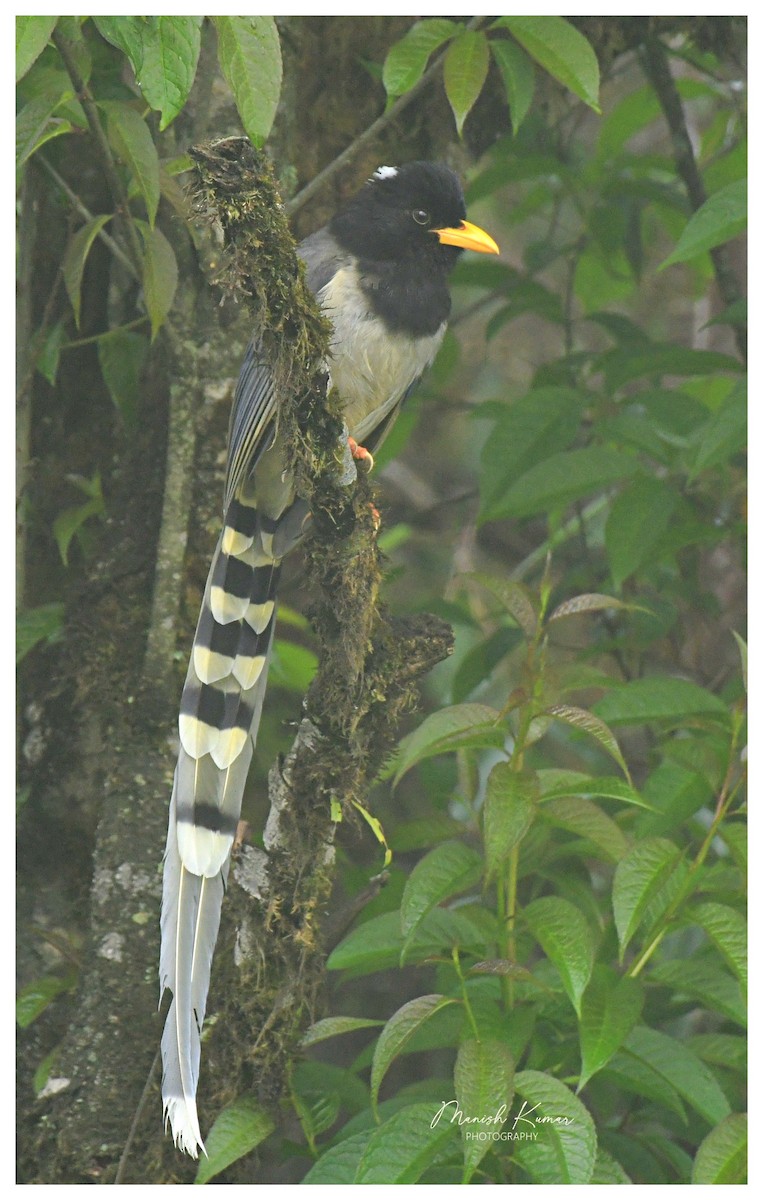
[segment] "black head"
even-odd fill
[[[497,248],[489,237],[465,222],[466,208],[459,179],[451,169],[441,164],[418,161],[396,167],[384,166],[379,168],[361,190],[331,222],[331,231],[343,247],[366,262],[386,263],[416,260],[447,272],[451,269],[463,247],[495,252]],[[475,230],[485,241],[479,246],[468,238]]]

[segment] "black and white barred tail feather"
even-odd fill
[[[277,583],[281,566],[272,549],[279,523],[260,516],[253,506],[235,501],[230,504],[208,578],[182,697],[179,723],[180,745],[173,790],[164,865],[160,989],[170,989],[173,997],[162,1040],[164,1112],[177,1146],[195,1158],[203,1147],[196,1107],[202,1029],[214,950],[231,853],[262,707],[275,620]]]

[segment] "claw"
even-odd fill
[[[365,469],[369,472],[373,469],[374,463],[373,455],[364,447],[360,445],[350,436],[348,439],[349,448],[353,458],[364,464]]]

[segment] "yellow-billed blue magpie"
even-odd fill
[[[162,1040],[164,1109],[177,1145],[195,1158],[203,1147],[196,1107],[201,1032],[229,862],[264,697],[281,559],[301,538],[307,512],[284,465],[272,379],[254,340],[247,350],[235,394],[230,426],[223,526],[211,565],[181,701],[178,751],[164,864],[160,982],[173,996]],[[299,244],[308,284],[334,326],[328,368],[331,387],[337,387],[355,454],[371,453],[381,444],[406,396],[434,358],[443,339],[451,305],[448,276],[463,248],[496,254],[499,248],[487,233],[466,221],[464,199],[458,177],[444,165],[413,161],[400,167],[382,166],[328,224]]]

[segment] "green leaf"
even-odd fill
[[[311,1046],[328,1039],[342,1034],[368,1028],[377,1027],[383,1024],[382,1021],[357,1017],[343,1016],[335,1016],[320,1020],[311,1025],[300,1040],[300,1046],[304,1047]]]
[[[487,781],[483,815],[483,832],[487,873],[488,879],[495,877],[504,867],[514,847],[519,844],[535,819],[539,790],[537,778],[532,772],[521,772],[514,770],[508,762],[498,762],[493,766]]]
[[[579,1185],[589,1183],[593,1174],[597,1152],[596,1128],[589,1112],[579,1099],[562,1083],[550,1075],[534,1070],[524,1070],[515,1076],[515,1089],[525,1102],[515,1115],[513,1127],[517,1132],[537,1133],[536,1139],[514,1143],[514,1153],[535,1184],[566,1184]]]
[[[736,629],[732,629],[732,634],[735,642],[737,642],[737,648],[739,651],[739,664],[741,667],[741,681],[744,685],[745,691],[747,690],[747,644],[744,639],[744,637],[740,637]]]
[[[564,18],[553,16],[500,17],[500,24],[506,27],[525,50],[551,75],[597,112],[599,112],[599,68],[595,53],[586,38]]]
[[[314,677],[318,663],[316,654],[306,646],[280,638],[275,638],[273,646],[273,653],[270,666],[269,681],[303,697]]]
[[[672,264],[690,260],[705,252],[738,236],[747,226],[747,180],[739,180],[729,184],[713,194],[705,202],[689,219],[674,250],[661,264],[660,270]]]
[[[746,1067],[748,1048],[747,1039],[740,1036],[718,1032],[695,1035],[689,1039],[688,1043],[691,1049],[705,1062],[737,1071],[744,1071]]]
[[[109,17],[105,16],[93,16],[92,19],[102,37],[113,46],[123,52],[129,60],[137,80],[141,75],[143,55],[143,36],[147,23],[151,18],[132,16]]]
[[[58,1047],[52,1051],[42,1059],[33,1075],[32,1086],[35,1095],[39,1097],[48,1082],[55,1064],[58,1054]]]
[[[543,801],[556,797],[575,796],[587,796],[614,799],[643,808],[650,809],[651,805],[629,784],[617,777],[593,777],[581,772],[553,769],[542,769],[538,773]]]
[[[399,854],[417,850],[426,850],[439,843],[463,834],[463,824],[449,815],[442,813],[432,813],[431,815],[404,822],[397,826],[390,840],[395,853]]]
[[[161,113],[160,130],[164,130],[183,108],[194,80],[200,48],[202,16],[162,16],[134,17],[93,17],[100,34],[128,57],[146,102],[154,109]]]
[[[707,322],[706,327],[710,327],[718,325],[733,325],[747,324],[748,318],[748,303],[746,298],[739,297],[724,308],[718,315]]]
[[[430,715],[416,730],[401,741],[396,773],[394,781],[395,785],[412,766],[426,758],[459,749],[474,748],[503,748],[506,736],[505,730],[497,724],[500,715],[497,710],[484,705],[467,703],[442,709]]]
[[[160,170],[158,153],[148,126],[142,117],[130,104],[118,101],[108,101],[99,104],[106,116],[108,139],[116,155],[128,168],[145,202],[150,226],[154,224],[160,197]]]
[[[692,1185],[720,1185],[743,1184],[747,1179],[747,1117],[743,1114],[732,1113],[723,1119],[703,1140],[698,1148],[693,1167],[691,1181]]]
[[[677,492],[652,474],[639,476],[618,495],[611,506],[605,529],[605,541],[613,582],[616,588],[620,588],[624,581],[653,559],[653,553],[670,522],[677,502]]]
[[[398,1111],[375,1131],[365,1147],[353,1182],[357,1184],[411,1184],[416,1182],[451,1139],[455,1139],[455,1129],[441,1121],[432,1128],[434,1112],[431,1103],[408,1106]]]
[[[273,1116],[251,1097],[244,1096],[235,1101],[220,1113],[206,1139],[207,1157],[201,1159],[194,1184],[205,1184],[230,1165],[248,1153],[268,1137],[275,1127]]]
[[[461,33],[450,45],[446,53],[443,70],[446,95],[453,112],[459,137],[461,136],[465,120],[479,97],[487,76],[490,58],[488,42],[484,32],[467,30]]]
[[[481,574],[465,577],[473,579],[497,598],[502,607],[514,620],[528,640],[532,639],[536,631],[538,619],[530,592],[522,583],[510,579],[498,578]]]
[[[47,381],[51,386],[55,386],[59,363],[61,350],[66,340],[66,326],[64,321],[60,320],[50,327],[36,332],[32,350],[35,368]]]
[[[600,1070],[620,1047],[640,1017],[644,1001],[643,989],[638,981],[627,977],[618,977],[615,972],[605,967],[597,966],[583,996],[580,1018],[581,1072],[577,1091],[581,1090],[594,1074]]]
[[[164,130],[183,109],[195,78],[200,49],[202,16],[151,16],[144,22],[141,32],[141,58],[136,78],[147,103],[161,113],[160,130]]]
[[[133,425],[137,418],[142,391],[141,385],[143,368],[148,348],[148,342],[146,336],[124,329],[117,329],[98,339],[97,343],[99,362],[102,374],[112,399],[124,419],[129,425]]]
[[[256,148],[263,145],[270,131],[279,100],[282,75],[282,63],[278,31],[273,17],[265,16],[231,17],[212,17],[217,32],[219,61],[224,75],[231,89],[245,132]]]
[[[16,15],[16,82],[23,78],[45,48],[59,19],[58,16]]]
[[[549,386],[532,390],[515,400],[501,412],[483,447],[481,458],[480,485],[481,504],[480,520],[490,520],[501,511],[502,500],[517,478],[554,454],[565,450],[575,437],[579,428],[585,399],[584,393],[571,388]]]
[[[717,948],[742,986],[746,991],[748,978],[747,955],[747,924],[743,916],[729,906],[711,901],[707,901],[693,906],[686,916],[701,927]]]
[[[493,503],[490,510],[490,519],[527,517],[564,506],[583,497],[608,488],[622,479],[634,474],[639,465],[635,459],[619,451],[600,446],[593,446],[553,454],[525,472],[510,485],[501,498]]]
[[[516,43],[506,40],[492,39],[490,43],[490,48],[503,80],[509,107],[513,134],[516,135],[531,106],[535,87],[535,76],[532,62]]]
[[[648,1066],[658,1075],[668,1082],[691,1107],[713,1126],[729,1114],[730,1106],[713,1074],[684,1043],[663,1033],[645,1026],[638,1026],[629,1035],[624,1044],[624,1053]]]
[[[571,616],[575,616],[585,613],[610,610],[631,610],[637,607],[624,602],[618,598],[599,593],[585,593],[573,597],[559,604],[552,612],[548,618],[548,623]]]
[[[700,472],[726,463],[745,448],[747,437],[747,400],[745,387],[740,381],[716,412],[710,418],[699,436],[689,478],[693,479]]]
[[[401,929],[408,945],[421,922],[432,909],[443,901],[472,887],[480,880],[482,872],[482,857],[461,841],[447,841],[435,847],[417,863],[406,882],[401,901]]]
[[[653,807],[654,813],[650,816],[645,816],[638,822],[638,833],[642,836],[667,835],[711,800],[712,786],[705,773],[690,769],[668,759],[664,759],[644,783],[642,791],[646,799]]]
[[[72,538],[80,532],[81,528],[91,516],[102,516],[105,510],[101,487],[100,473],[96,472],[91,481],[79,476],[68,476],[69,480],[90,498],[84,505],[69,508],[60,512],[53,522],[53,532],[64,565],[68,567],[68,551]]]
[[[89,220],[72,238],[64,254],[61,266],[64,283],[74,312],[75,320],[78,327],[80,319],[82,279],[87,258],[94,242],[99,233],[112,218],[113,214],[103,214]]]
[[[599,356],[599,364],[605,372],[608,387],[616,391],[633,381],[646,377],[658,379],[666,375],[695,376],[708,376],[718,373],[741,373],[743,368],[739,360],[731,356],[714,351],[692,349],[673,344],[652,343],[647,347],[618,347]]]
[[[371,1088],[372,1106],[376,1109],[380,1087],[386,1073],[394,1059],[401,1053],[414,1034],[436,1013],[447,1006],[456,1003],[454,999],[438,994],[430,994],[417,997],[405,1004],[393,1014],[380,1033],[374,1052],[371,1070]]]
[[[49,604],[18,611],[16,618],[16,663],[20,663],[33,648],[41,641],[54,641],[63,626],[64,614],[64,605],[60,602],[54,602]]]
[[[432,53],[462,29],[459,24],[444,18],[435,18],[417,21],[396,44],[390,48],[384,63],[382,80],[388,96],[398,96],[408,92],[422,76]]]
[[[451,698],[455,704],[466,701],[473,692],[492,676],[494,671],[521,642],[522,635],[519,629],[502,625],[484,639],[474,644],[463,654],[454,673],[451,688]]]
[[[621,752],[616,739],[606,723],[600,718],[587,710],[568,705],[554,705],[545,710],[545,714],[552,717],[588,734],[596,739],[619,765],[630,783],[630,778],[627,766]]]
[[[72,96],[73,92],[70,88],[63,90],[59,87],[54,87],[48,93],[36,97],[21,108],[16,117],[15,142],[16,170],[19,171],[24,164],[46,141],[62,132],[69,132],[72,127],[69,122],[60,118],[52,125],[50,123],[55,111],[64,100]]]
[[[623,1185],[632,1184],[632,1180],[618,1161],[599,1146],[594,1170],[590,1183],[596,1185]]]
[[[596,948],[593,934],[589,925],[579,910],[570,902],[560,897],[546,896],[533,901],[524,909],[524,917],[532,933],[558,971],[565,989],[579,1018],[582,996],[588,984],[592,972]]]
[[[356,975],[369,974],[398,966],[403,946],[399,911],[384,913],[365,922],[353,929],[332,952],[327,962],[327,970],[349,970]],[[484,945],[484,929],[478,929],[465,911],[436,908],[422,921],[406,951],[408,962],[419,962],[446,950],[450,951],[454,945],[472,947]]]
[[[364,1151],[374,1133],[374,1129],[367,1129],[352,1135],[324,1151],[301,1182],[308,1185],[328,1185],[332,1187],[353,1183]]]
[[[671,988],[674,993],[673,1000],[677,1003],[683,995],[694,1005],[698,1003],[709,1012],[718,1014],[745,1029],[747,1024],[747,1014],[745,1001],[737,981],[726,972],[704,961],[694,961],[690,959],[677,959],[650,966],[649,982]]]
[[[689,680],[656,676],[632,681],[614,687],[593,706],[594,712],[609,725],[628,725],[664,721],[686,724],[690,717],[708,717],[728,719],[727,707],[721,699]]]
[[[747,873],[748,863],[748,842],[746,821],[727,821],[721,827],[720,834],[730,851],[733,859],[736,864],[743,873]]]
[[[464,1154],[464,1183],[468,1183],[480,1162],[492,1145],[490,1139],[481,1140],[466,1136],[475,1131],[473,1122],[496,1117],[505,1109],[502,1119],[493,1121],[490,1125],[491,1131],[498,1132],[507,1119],[513,1095],[514,1060],[506,1044],[492,1039],[478,1040],[472,1038],[460,1043],[454,1070],[455,1095],[458,1105],[466,1120],[461,1126]]]
[[[178,268],[174,252],[167,239],[158,227],[151,228],[138,221],[145,248],[145,257],[143,267],[143,287],[145,303],[151,323],[152,335],[153,340],[172,307],[178,281]]]
[[[619,861],[627,852],[629,843],[617,824],[589,799],[579,796],[568,796],[545,800],[539,811],[543,818],[555,825],[589,841],[602,852],[606,858],[614,862]]]
[[[649,904],[665,884],[680,860],[682,854],[676,845],[666,839],[654,837],[645,839],[637,843],[619,863],[615,872],[612,891],[613,912],[619,940],[621,960]]]
[[[634,91],[630,91],[618,102],[608,108],[601,122],[599,133],[598,156],[601,161],[608,162],[616,158],[630,138],[644,129],[655,120],[662,116],[659,98],[652,86],[648,85]],[[683,101],[708,97],[707,85],[701,81],[689,78],[676,79],[676,87]]]
[[[60,995],[73,987],[73,978],[48,975],[40,977],[29,984],[19,993],[16,1002],[16,1022],[22,1028],[26,1028],[33,1023],[50,1004]]]
[[[679,1093],[672,1084],[648,1063],[621,1050],[617,1052],[602,1070],[600,1080],[609,1084],[613,1084],[623,1091],[644,1097],[677,1116],[685,1127],[688,1123],[686,1112]]]

